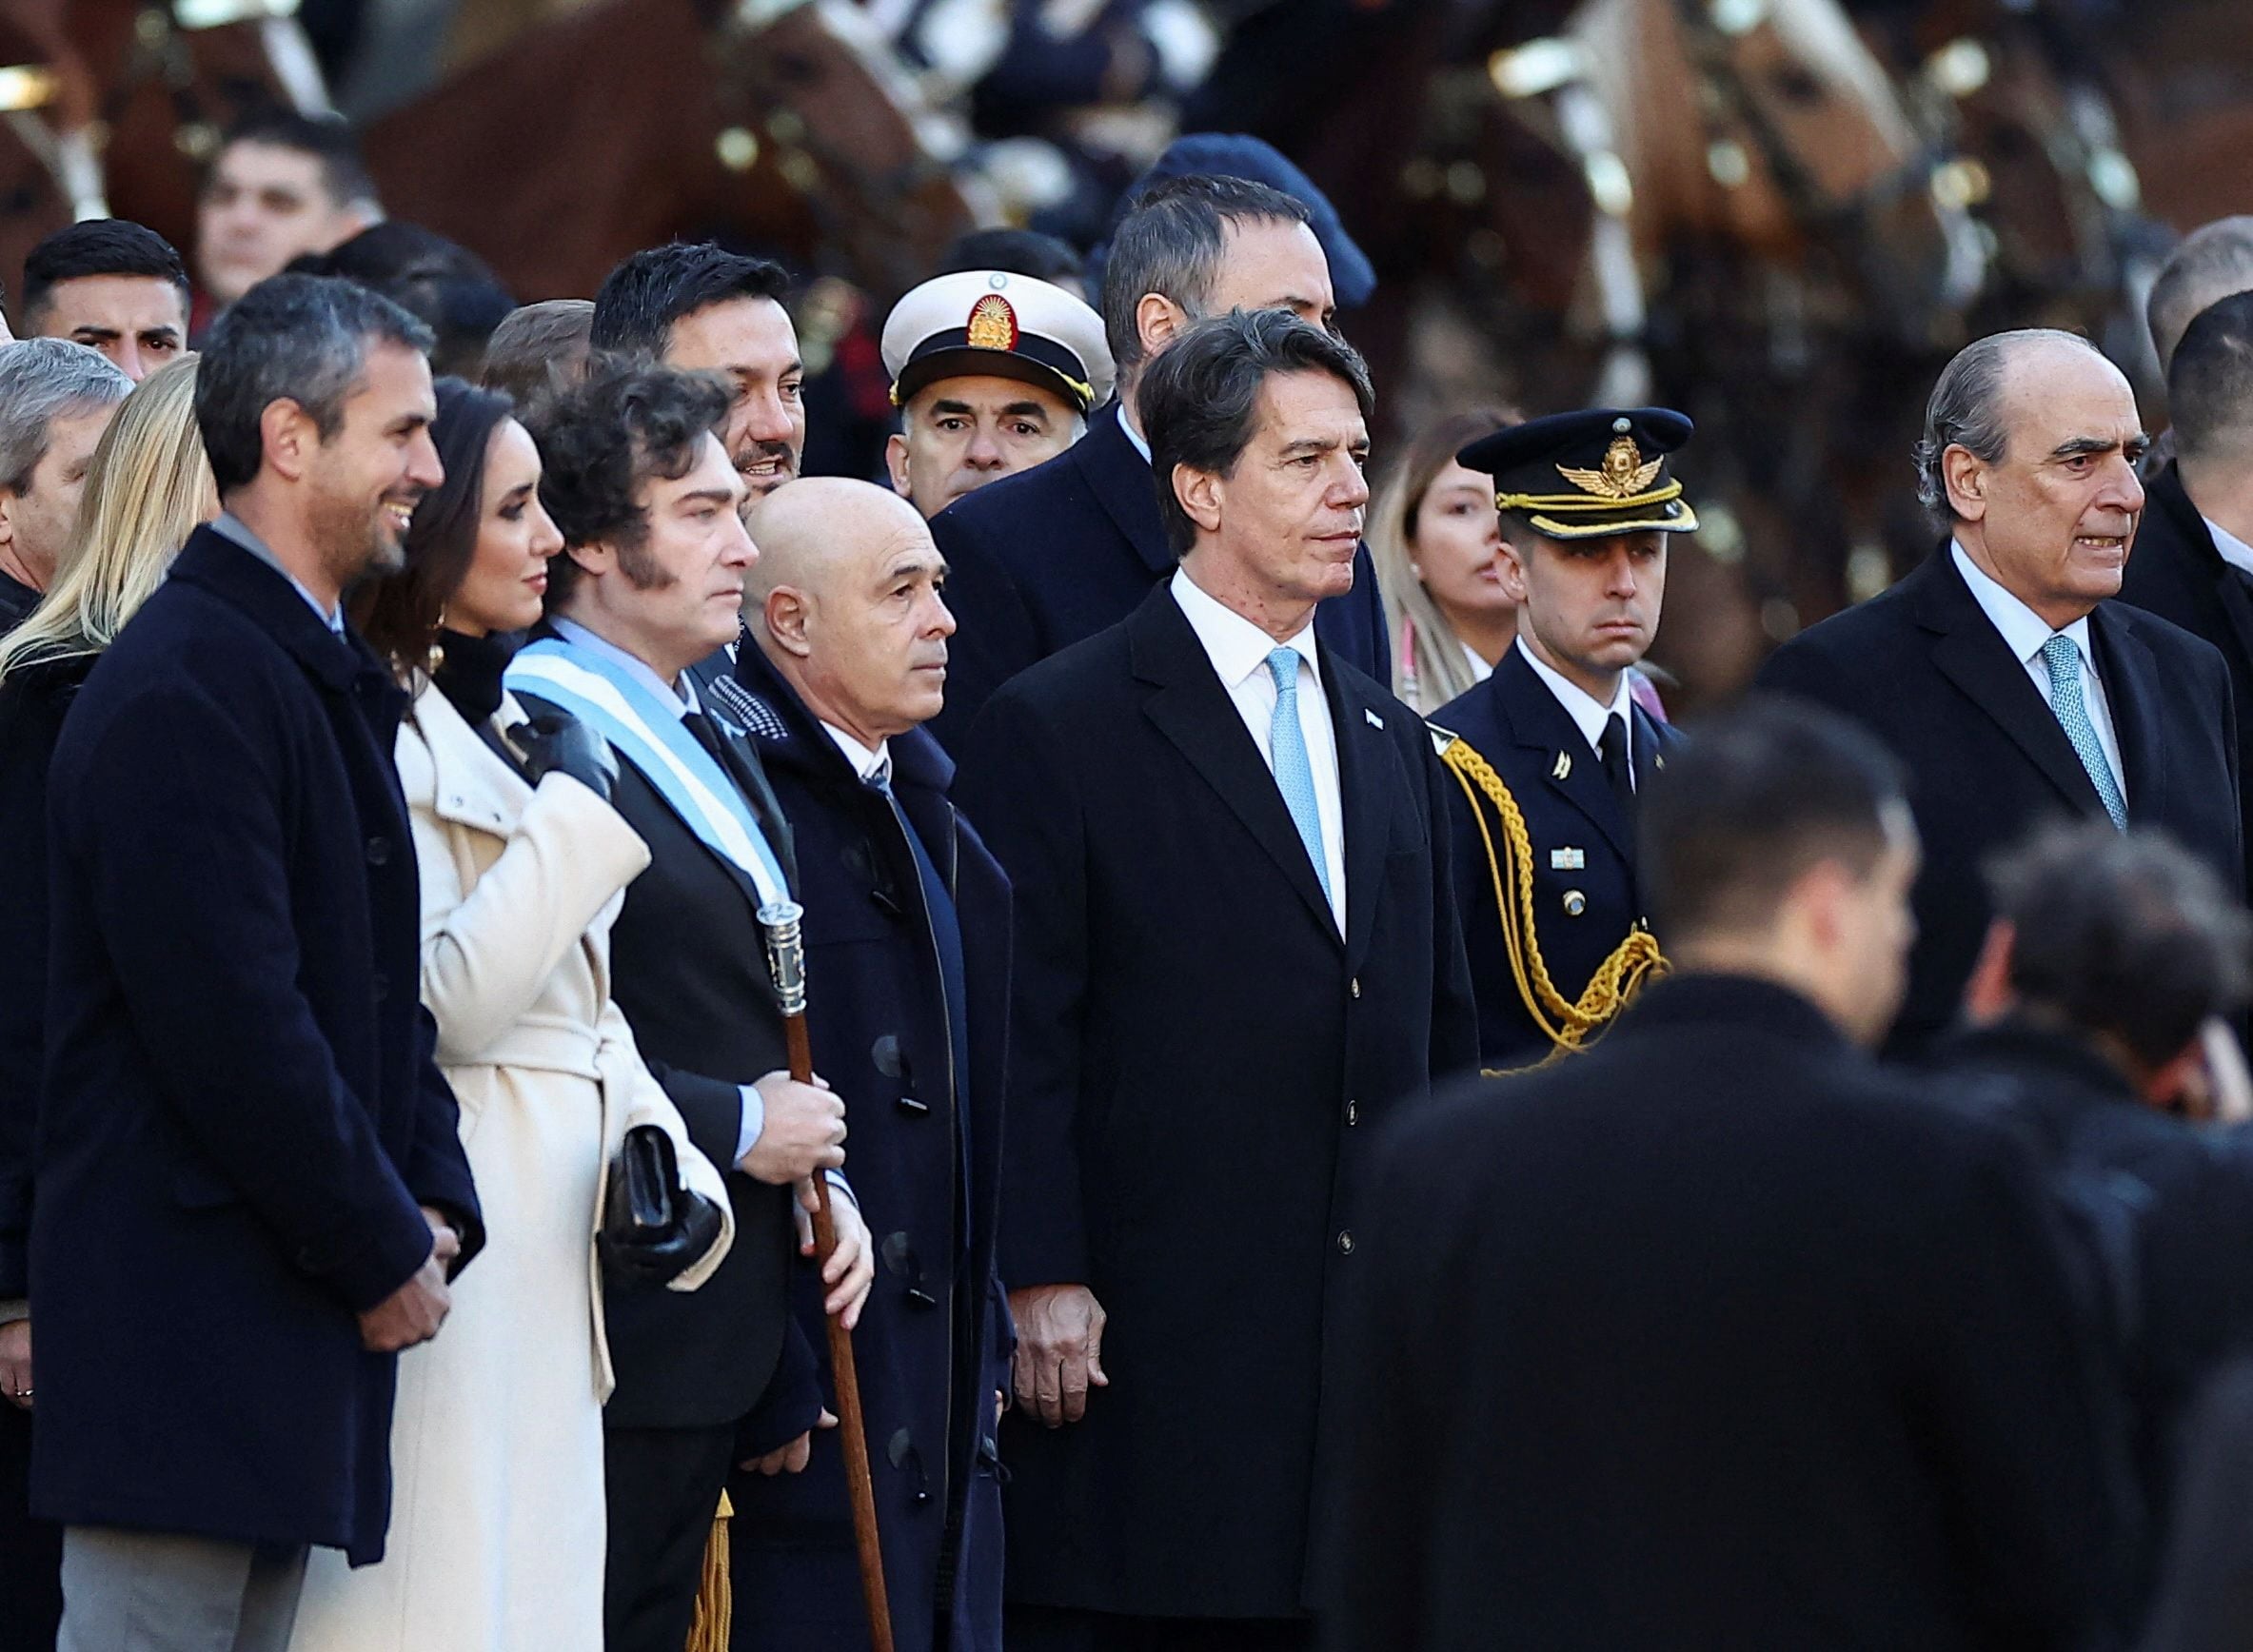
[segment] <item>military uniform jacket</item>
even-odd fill
[[[1568,1002],[1576,1002],[1599,967],[1643,917],[1631,820],[1622,811],[1593,750],[1573,718],[1514,645],[1487,678],[1433,715],[1433,727],[1464,741],[1495,771],[1523,816],[1532,845],[1535,942],[1557,991]],[[1523,1067],[1543,1059],[1553,1048],[1518,986],[1506,943],[1489,843],[1504,870],[1503,895],[1516,900],[1501,814],[1474,783],[1469,796],[1452,769],[1447,789],[1452,823],[1452,867],[1478,1006],[1481,1065],[1493,1070]],[[1631,706],[1630,752],[1638,790],[1663,762],[1663,753],[1683,737]]]
[[[995,1268],[1008,1005],[1009,887],[998,864],[945,796],[955,767],[926,732],[911,731],[888,742],[898,813],[859,773],[753,640],[739,646],[733,683],[711,698],[740,715],[793,830],[802,899],[813,1065],[846,1102],[852,1183],[878,1253],[877,1280],[854,1340],[899,1652],[993,1652],[1000,1641],[1001,1541],[994,1392],[1007,1389],[1011,1343],[1005,1297]],[[734,1484],[738,1635],[763,1648],[832,1646],[865,1635],[839,1434],[816,1434],[811,1465],[800,1475],[740,1475]],[[917,833],[956,913],[963,975],[949,982],[902,815]],[[831,1388],[819,1287],[809,1270],[795,1292],[798,1323],[820,1356],[824,1390]],[[950,1009],[960,1013],[967,1048],[956,1049]]]
[[[1447,869],[1444,783],[1421,718],[1326,648],[1319,670],[1335,731],[1343,814],[1347,933],[1341,933],[1273,776],[1171,591],[1161,587],[1125,622],[1030,670],[990,701],[968,743],[955,796],[1012,875],[1017,915],[1000,1265],[1009,1287],[1085,1283],[1109,1313],[1102,1356],[1112,1386],[1092,1393],[1084,1420],[1053,1431],[1012,1416],[1003,1429],[1012,1599],[1158,1617],[1283,1617],[1301,1607],[1311,1510],[1320,1500],[1344,1378],[1361,1351],[1342,1337],[1342,1295],[1358,1265],[1354,1229],[1360,1184],[1378,1126],[1475,1059],[1475,1020]]]

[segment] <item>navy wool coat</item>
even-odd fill
[[[1125,435],[1115,402],[1090,415],[1087,436],[1056,459],[967,495],[931,521],[932,534],[950,569],[945,598],[959,621],[951,648],[945,710],[929,726],[958,755],[979,708],[1003,683],[1038,660],[1125,620],[1177,567],[1178,558],[1165,537],[1153,468]],[[1353,590],[1319,605],[1315,624],[1320,646],[1381,682],[1390,681],[1386,626],[1371,558],[1365,545],[1357,548]]]
[[[1001,1582],[1000,1512],[994,1392],[1008,1389],[1009,1320],[996,1268],[1010,947],[1010,889],[998,864],[946,797],[954,766],[928,733],[914,731],[889,741],[894,794],[952,898],[961,936],[966,1048],[956,1049],[920,878],[899,820],[751,640],[741,646],[735,678],[749,699],[729,699],[748,730],[794,834],[801,886],[814,1068],[846,1100],[849,1174],[879,1255],[877,1281],[855,1338],[897,1643],[901,1652],[999,1652]],[[733,1489],[738,1643],[771,1651],[848,1644],[864,1631],[839,1436],[817,1434],[811,1466],[800,1476],[741,1476]],[[823,1392],[835,1409],[817,1282],[801,1276],[794,1304],[801,1328],[821,1357]]]
[[[387,1522],[394,1356],[364,1350],[356,1317],[405,1284],[431,1249],[420,1204],[440,1208],[463,1231],[464,1262],[483,1242],[475,1192],[457,1133],[457,1104],[433,1061],[434,1027],[421,1004],[417,866],[391,752],[405,697],[364,642],[339,640],[278,572],[208,528],[92,672],[65,722],[50,773],[50,952],[47,1079],[38,1123],[30,1268],[40,1367],[33,1507],[54,1521],[344,1548],[356,1564],[380,1558]]]

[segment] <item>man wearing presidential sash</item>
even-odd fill
[[[745,572],[758,557],[738,515],[745,491],[717,435],[728,398],[716,381],[660,367],[606,373],[550,405],[536,429],[545,465],[541,497],[567,542],[549,565],[546,621],[510,665],[506,684],[532,716],[563,711],[605,736],[621,759],[614,803],[651,849],[651,865],[629,888],[612,934],[613,989],[649,1066],[681,1110],[696,1144],[728,1173],[739,1244],[701,1291],[689,1295],[606,1278],[604,1306],[618,1385],[605,1411],[609,1523],[604,1640],[611,1652],[679,1652],[687,1634],[726,1477],[738,1463],[774,1472],[804,1466],[811,1428],[834,1423],[822,1406],[811,1349],[787,1309],[794,1244],[793,1189],[842,1163],[843,1108],[827,1090],[789,1080],[781,1019],[764,961],[759,907],[790,896],[794,876],[790,833],[742,733],[702,704],[689,667],[736,635]],[[830,1310],[855,1319],[870,1280],[865,1231],[849,1198],[835,1200],[840,1247],[824,1270]]]
[[[1663,959],[1644,919],[1635,844],[1636,796],[1678,736],[1635,701],[1632,669],[1648,651],[1660,620],[1670,535],[1696,530],[1697,521],[1668,463],[1693,428],[1688,417],[1663,408],[1579,410],[1509,426],[1465,447],[1458,462],[1493,477],[1504,541],[1496,567],[1505,590],[1519,605],[1518,638],[1488,678],[1431,718],[1450,775],[1455,879],[1478,1004],[1482,1065],[1491,1070],[1528,1067],[1591,1041]]]

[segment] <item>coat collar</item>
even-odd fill
[[[1178,561],[1168,543],[1159,513],[1152,466],[1136,449],[1120,423],[1116,400],[1091,417],[1086,435],[1069,450],[1098,502],[1154,576],[1168,574]]]
[[[755,641],[746,637],[737,649],[733,681],[745,699],[735,705],[765,758],[779,768],[786,768],[842,783],[862,784],[844,754]],[[955,765],[932,736],[919,728],[892,738],[888,744],[894,790],[945,793],[952,783]]]
[[[2044,1089],[2061,1098],[2073,1091],[2096,1099],[2140,1108],[2144,1105],[2126,1075],[2081,1037],[2013,1015],[1987,1026],[1966,1031],[1947,1041],[1937,1053],[1949,1067],[1973,1066],[2030,1074],[2045,1082]]]
[[[326,686],[340,693],[371,672],[388,683],[390,677],[366,644],[348,629],[342,639],[327,628],[283,574],[207,525],[197,528],[173,563],[168,578],[206,590],[245,613]]]
[[[410,715],[428,753],[433,777],[433,812],[448,823],[504,837],[513,832],[533,794],[532,786],[491,749],[437,685],[425,678],[414,698]],[[504,694],[495,720],[505,728],[524,720],[526,715],[514,697]]]
[[[1623,857],[1633,860],[1633,831],[1580,726],[1515,646],[1506,652],[1487,680],[1470,692],[1482,698],[1504,739],[1536,755],[1531,766],[1538,769],[1541,784],[1588,817]],[[1653,720],[1630,702],[1630,746],[1635,755],[1638,784],[1656,765],[1662,738]]]
[[[1917,624],[1929,636],[1934,665],[2006,734],[2076,811],[2092,817],[2103,814],[2103,802],[2061,726],[2027,672],[1975,600],[1946,542],[1901,584]],[[2102,602],[2089,616],[2089,633],[2120,747],[2132,811],[2147,813],[2164,791],[2164,756],[2153,680],[2155,665],[2148,648],[2113,603]]]
[[[2222,557],[2213,541],[2209,527],[2181,481],[2178,462],[2171,461],[2148,485],[2146,516],[2156,513],[2165,521],[2204,578],[2211,583],[2243,659],[2253,661],[2253,586]]]
[[[1809,998],[1782,984],[1757,977],[1715,973],[1690,972],[1664,977],[1644,990],[1623,1014],[1613,1039],[1681,1027],[1754,1029],[1808,1047],[1845,1051],[1850,1048],[1843,1033]]]
[[[1166,585],[1159,585],[1125,622],[1133,675],[1151,689],[1144,712],[1201,775],[1280,868],[1328,935],[1338,937],[1336,920],[1274,778],[1187,619]],[[1401,713],[1373,697],[1365,680],[1331,654],[1321,678],[1337,742],[1347,883],[1345,947],[1350,966],[1358,968],[1373,936],[1383,857],[1388,851],[1387,812],[1392,797],[1416,783],[1404,771],[1385,731],[1390,718]]]

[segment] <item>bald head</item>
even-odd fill
[[[758,502],[746,523],[761,552],[746,591],[746,617],[764,654],[818,718],[871,749],[936,716],[943,703],[947,645],[956,624],[939,593],[946,569],[920,514],[906,500],[867,482],[835,478],[808,478],[776,490]]]
[[[2176,248],[2156,277],[2146,302],[2146,322],[2162,370],[2168,369],[2185,330],[2199,314],[2227,296],[2253,288],[2253,216],[2240,215],[2215,220],[2190,232]]]

